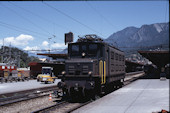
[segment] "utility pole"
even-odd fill
[[[50,52],[50,40],[53,38],[48,38],[49,40],[49,54]]]
[[[50,52],[50,44],[51,46],[50,41],[52,38],[50,38],[52,37],[48,38],[49,42],[49,54]],[[53,35],[54,38],[57,36]]]
[[[4,63],[4,57],[3,59],[4,55],[4,37],[3,40],[3,46],[2,59],[2,63]]]
[[[3,40],[2,52],[1,57],[2,55],[1,59],[2,63],[4,63],[3,59],[4,60],[3,58],[4,54],[4,37]]]
[[[11,58],[11,43],[10,41],[9,52],[9,63],[11,64],[12,63]]]
[[[18,60],[18,66],[20,69],[20,50],[19,52],[19,56],[18,54],[19,60],[18,58],[19,62]]]

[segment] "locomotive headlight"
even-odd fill
[[[83,51],[82,56],[84,57],[86,55]]]
[[[67,73],[64,71],[62,71],[62,75],[65,75]]]
[[[89,70],[88,75],[92,75],[92,71],[90,71]]]

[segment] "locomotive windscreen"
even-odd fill
[[[85,53],[85,56],[88,57],[97,57],[102,56],[102,48],[100,44],[92,43],[73,43],[75,44],[71,44],[69,47],[70,58],[71,57],[82,57],[82,53]]]

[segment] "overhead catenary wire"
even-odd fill
[[[168,1],[170,0],[168,0],[164,2],[166,2],[166,3],[165,16],[165,23],[166,21],[167,13]]]
[[[39,49],[38,50],[36,49],[31,49],[27,50],[23,49],[23,51],[60,51],[65,49],[49,49],[51,50],[47,49],[41,49],[43,50]],[[34,41],[39,42],[38,40],[34,40]],[[14,29],[15,30],[21,32],[21,31]]]
[[[116,29],[114,28],[119,29],[114,25],[104,16],[95,8],[87,1],[85,1],[87,5],[97,13],[98,13],[99,16],[105,20],[108,24],[109,25],[113,27],[114,29]],[[116,43],[117,44],[115,40],[114,43]]]
[[[9,29],[11,29],[22,33],[24,32],[15,28],[12,28],[9,26],[2,25],[0,22],[0,25]]]
[[[26,18],[15,11],[1,3],[1,5],[2,5],[11,11],[14,12],[14,13],[22,18],[32,24],[36,27],[42,30],[51,35],[51,33],[46,30],[40,26],[39,26],[33,22],[31,21],[27,18]]]
[[[0,21],[0,23],[1,27],[5,27],[9,29],[17,31],[22,33],[25,32],[24,29],[23,29],[19,27],[7,24]],[[38,37],[38,35],[42,37],[40,38],[46,39],[46,36],[45,38],[43,34],[39,34],[40,33],[34,32],[38,34],[36,34]],[[39,42],[39,40],[34,40],[34,42]],[[34,31],[30,31],[28,32],[32,32]],[[29,34],[31,33],[26,32]],[[26,29],[25,28],[25,30],[26,30]],[[48,35],[48,37],[49,37],[49,36]],[[61,39],[60,38],[60,40],[61,40]],[[62,41],[63,41],[63,40],[62,39]]]
[[[117,26],[113,25],[112,22],[109,21],[106,17],[101,14],[102,13],[98,11],[100,10],[98,10],[94,7],[87,1],[86,2],[89,7],[91,7],[91,9],[93,9],[97,14],[98,12],[99,16],[103,18],[108,24],[114,28],[116,27],[116,29],[118,29]]]
[[[78,23],[88,29],[103,36],[106,37],[104,35],[90,27],[85,24],[82,23],[76,19],[63,12],[55,7],[54,7],[50,5],[45,2],[43,2],[45,5],[53,9],[63,15]]]
[[[70,31],[70,29],[66,27],[55,23],[56,22],[50,22],[52,21],[39,15],[27,9],[20,6],[13,4],[15,3],[9,2],[11,4],[17,7],[18,8],[19,8],[35,16],[36,16],[41,19],[47,22],[52,23],[52,24],[57,26],[58,27],[63,29],[66,30]],[[62,41],[64,40],[60,38],[55,36],[56,38]],[[48,37],[50,37],[49,35]],[[29,31],[30,31],[30,30],[29,29]],[[46,36],[47,36],[47,35],[46,34]]]
[[[34,49],[29,49],[31,50],[24,50],[27,51],[49,51],[48,49],[36,49],[38,50]],[[60,51],[58,50],[62,51],[60,50],[66,50],[64,49],[51,49],[50,51]]]
[[[27,9],[20,6],[16,5],[10,1],[9,3],[10,3],[15,6],[33,15],[36,16],[41,19],[47,22],[49,22],[53,24],[58,25],[56,26],[62,29],[70,31],[70,29],[66,27],[51,21],[51,20],[48,19],[43,17],[44,16],[41,16]]]
[[[0,23],[1,25],[6,25],[6,26],[9,26],[9,27],[14,28],[14,29],[17,28],[17,29],[20,29],[20,32],[22,30],[22,31],[28,31],[38,35],[41,35],[41,36],[48,36],[49,37],[49,35],[46,34],[43,34],[43,33],[39,33],[35,31],[33,31],[25,28],[21,28],[22,27],[14,26],[15,25],[7,24],[8,23],[2,22],[1,20]],[[19,31],[19,30],[18,30]]]
[[[30,34],[30,33],[26,32],[21,29],[20,31],[20,30],[10,26],[9,25],[5,25],[1,23],[0,24],[2,27],[5,27],[12,30],[14,30],[22,33],[24,32]],[[40,34],[36,34],[36,36],[40,36],[41,35],[41,38],[43,38],[43,35]],[[36,42],[40,42],[37,39]],[[44,37],[44,39],[46,39],[46,37]],[[35,35],[35,34],[34,35]],[[35,40],[34,40],[35,41]]]
[[[21,28],[22,27],[14,26],[15,25],[7,24],[7,23],[0,21],[1,26],[8,28],[8,29],[11,29],[23,33],[23,32],[29,33],[30,34],[31,31],[34,35],[36,34],[37,36],[41,36],[42,39],[44,37],[44,39],[47,39],[46,37],[51,37],[50,35],[44,34],[43,33],[39,33],[35,31],[33,31],[25,28]],[[59,40],[64,41],[62,39],[58,38]],[[45,37],[45,36],[47,36]],[[28,32],[29,31],[29,32]],[[54,35],[53,35],[54,36]],[[56,37],[56,36],[55,36]]]

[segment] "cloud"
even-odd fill
[[[43,41],[42,46],[48,46],[50,44],[46,41]]]
[[[68,46],[63,43],[55,43],[50,46],[54,49],[64,49]]]
[[[26,46],[23,50],[29,51],[29,50],[39,50],[41,49],[37,46],[29,47],[31,46]],[[31,53],[37,53],[37,51],[30,51]]]
[[[31,46],[27,46],[22,50],[39,50],[41,49],[37,46],[29,47]]]
[[[33,51],[30,51],[31,53],[34,53],[34,54],[37,53],[37,51],[34,51],[34,50],[41,50],[40,47],[37,46],[33,46],[34,47],[27,46],[22,50],[29,51],[29,50],[33,50]],[[39,52],[39,51],[38,51]]]
[[[9,45],[11,42],[11,45],[18,46],[25,46],[29,44],[29,40],[30,41],[34,40],[34,37],[30,35],[26,35],[22,34],[17,37],[8,37],[4,38],[4,41],[5,45]],[[2,41],[1,39],[0,43],[1,45]]]

